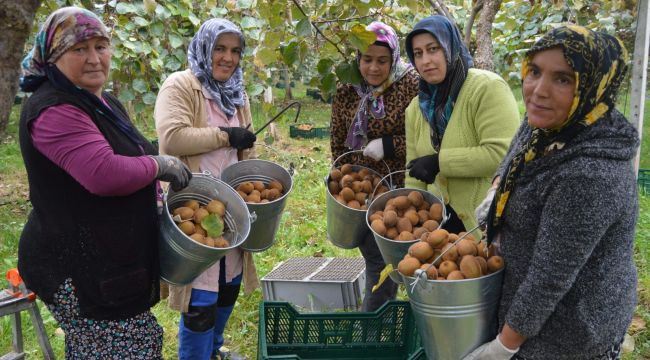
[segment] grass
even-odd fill
[[[286,167],[292,164],[295,169],[293,191],[289,197],[274,246],[264,252],[254,254],[255,260],[260,278],[280,262],[293,257],[308,256],[346,257],[361,256],[357,250],[344,250],[331,245],[326,239],[325,192],[322,180],[330,169],[329,139],[293,139],[288,136],[288,123],[292,121],[294,110],[290,110],[276,122],[281,138],[270,145],[272,150],[260,147],[261,157],[274,161]],[[16,265],[18,239],[30,208],[26,178],[17,141],[17,116],[19,109],[15,108],[7,132],[11,135],[0,144],[0,207],[0,275]],[[240,296],[225,333],[227,346],[251,359],[256,359],[258,310],[262,295],[261,289],[256,289],[252,294]],[[638,290],[639,300],[635,321],[642,320],[650,324],[650,196],[642,195],[640,201],[640,214],[637,227],[635,259],[639,274]],[[168,309],[166,301],[162,301],[152,309],[165,331],[164,346],[164,357],[171,360],[177,357],[177,334],[179,314]],[[327,127],[329,123],[330,105],[304,98],[304,88],[299,85],[293,94],[304,102],[298,123],[308,122],[320,127]],[[650,329],[644,328],[637,331],[631,331],[636,343],[634,352],[624,355],[624,360],[650,359]],[[63,358],[64,338],[55,334],[57,324],[48,311],[40,304],[46,329],[58,358]],[[23,313],[23,329],[28,360],[42,358],[29,317]],[[0,317],[0,356],[11,349],[11,326],[9,317]],[[255,128],[259,128],[282,107],[276,102],[276,109],[267,109],[258,103],[253,106]],[[650,168],[650,116],[646,115],[644,140],[642,148],[642,167]],[[148,126],[138,125],[151,138],[155,137],[152,122]],[[403,290],[399,298],[405,298]],[[276,95],[276,99],[282,99],[281,95]]]

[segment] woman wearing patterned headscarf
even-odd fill
[[[157,156],[157,151],[133,126],[125,109],[115,97],[102,90],[108,78],[111,56],[110,36],[101,20],[91,12],[77,7],[66,7],[51,13],[36,37],[33,49],[23,62],[22,90],[33,93],[22,108],[19,133],[22,154],[27,171],[33,208],[19,240],[18,266],[26,285],[43,300],[65,333],[66,359],[105,359],[109,358],[160,359],[162,349],[162,330],[149,310],[159,299],[158,228],[156,179],[169,181],[176,190],[186,186],[192,174],[178,159],[170,156]]]
[[[637,186],[632,162],[639,144],[638,133],[615,107],[618,89],[626,73],[627,54],[622,44],[612,36],[570,24],[553,30],[540,39],[528,52],[522,66],[523,92],[526,116],[498,172],[496,195],[488,216],[488,240],[498,244],[506,264],[499,312],[500,334],[495,340],[479,348],[469,359],[619,359],[622,340],[634,314],[637,283],[633,247],[638,209]]]
[[[411,62],[415,66],[421,77],[418,97],[413,100],[406,111],[407,166],[410,170],[406,180],[406,186],[427,190],[437,195],[442,193],[449,218],[442,227],[455,233],[471,229],[477,225],[474,210],[490,185],[491,178],[506,152],[511,139],[520,123],[517,105],[510,88],[502,78],[491,72],[472,68],[473,62],[468,50],[462,42],[458,29],[445,17],[436,15],[420,20],[406,38],[406,51]]]
[[[172,74],[164,82],[159,92],[154,113],[161,152],[178,156],[195,172],[208,171],[217,177],[229,165],[252,156],[256,137],[248,128],[251,124],[250,106],[244,88],[240,62],[245,46],[243,34],[237,26],[225,19],[210,19],[202,25],[189,44],[188,55],[189,69]],[[187,286],[170,286],[169,306],[182,313],[179,331],[179,359],[201,360],[225,356],[220,349],[224,342],[223,332],[238,296],[242,282],[247,293],[259,285],[251,253],[235,248],[227,251],[226,255]]]
[[[341,158],[337,164],[351,163],[371,168],[384,176],[388,171],[383,161],[393,170],[404,169],[406,150],[404,130],[404,111],[411,100],[417,93],[417,74],[412,67],[403,63],[400,57],[399,39],[392,27],[380,22],[372,22],[366,29],[375,33],[377,39],[365,52],[357,54],[357,62],[363,79],[359,85],[343,84],[337,90],[332,103],[331,134],[331,149],[333,161],[347,151],[363,149],[363,157],[354,153]],[[366,291],[362,305],[363,311],[374,311],[386,301],[395,297],[397,286],[392,280],[388,279],[375,292],[370,291],[379,279],[379,275],[385,265],[370,230],[360,242],[359,248],[366,262]],[[403,188],[403,173],[393,177],[393,183]]]

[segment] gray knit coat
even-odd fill
[[[527,163],[517,179],[506,208],[500,243],[506,266],[499,312],[500,327],[507,323],[515,330],[527,337],[518,354],[527,359],[589,359],[605,352],[613,345],[621,342],[631,321],[636,303],[637,274],[633,259],[633,246],[638,209],[637,185],[632,163],[639,141],[637,132],[618,111],[614,111],[581,132],[561,150]],[[531,135],[531,130],[524,121],[498,173],[503,179],[505,166]]]

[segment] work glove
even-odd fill
[[[247,149],[253,147],[256,140],[256,136],[250,131],[246,129],[239,127],[219,127],[220,129],[228,134],[230,146],[239,150]]]
[[[494,198],[497,187],[491,187],[487,192],[487,194],[485,198],[479,205],[475,210],[475,213],[478,224],[485,224],[490,207]]]
[[[465,360],[508,360],[514,356],[519,350],[519,348],[515,349],[509,349],[503,345],[499,339],[499,335],[493,340],[480,346],[467,356],[462,359]]]
[[[433,183],[435,180],[435,178],[439,171],[439,163],[438,154],[429,155],[420,157],[412,160],[408,163],[406,168],[410,169],[409,176],[429,184]]]
[[[370,141],[366,146],[363,151],[363,155],[371,158],[377,161],[382,160],[384,156],[383,138],[379,138]]]
[[[156,156],[150,156],[156,161],[158,168],[156,176],[156,179],[170,183],[171,186],[174,191],[178,191],[186,187],[192,177],[192,174],[189,168],[176,157],[167,155],[160,155]]]

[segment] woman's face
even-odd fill
[[[447,62],[445,56],[444,51],[434,36],[426,32],[415,35],[412,39],[412,46],[415,66],[421,77],[428,83],[434,85],[442,83],[446,77],[447,67]]]
[[[66,51],[55,63],[56,67],[74,84],[100,97],[104,85],[108,78],[111,60],[111,50],[109,40],[101,37],[95,37],[78,43]]]
[[[389,48],[375,44],[369,46],[367,51],[361,55],[359,66],[361,74],[367,83],[373,86],[379,86],[388,78],[390,73],[392,62],[391,52],[390,52]]]
[[[561,48],[553,48],[536,53],[530,61],[528,72],[523,81],[523,95],[528,117],[528,122],[531,127],[550,129],[556,128],[562,125],[568,117],[575,93],[576,82],[574,72],[565,59]]]
[[[227,81],[233,74],[240,62],[242,52],[240,39],[239,35],[231,33],[224,33],[226,34],[219,35],[212,53],[212,75],[215,80],[222,82]]]

